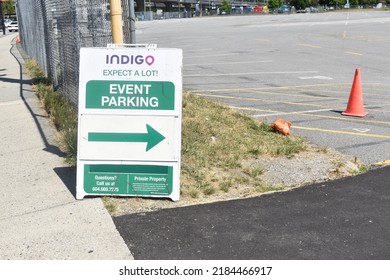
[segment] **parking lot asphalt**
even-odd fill
[[[383,167],[355,177],[351,177],[336,181],[317,184],[288,191],[266,195],[260,197],[163,210],[154,212],[126,215],[114,218],[114,222],[136,260],[145,259],[212,260],[216,259],[239,260],[288,260],[292,259],[303,260],[388,260],[390,256],[390,218],[388,214],[390,210],[390,167]]]
[[[390,70],[388,66],[389,61],[384,52],[390,45],[387,26],[390,21],[390,11],[363,11],[354,12],[322,13],[233,17],[225,17],[157,22],[143,22],[138,24],[137,42],[142,43],[154,43],[161,47],[178,47],[184,49],[184,87],[187,91],[205,96],[264,121],[271,123],[280,118],[292,121],[292,133],[306,138],[311,142],[323,147],[330,147],[357,158],[367,165],[389,162],[390,156]],[[340,115],[347,107],[356,68],[361,70],[362,97],[368,114],[365,118],[349,117]]]
[[[184,87],[190,92],[206,96],[259,119],[270,122],[279,118],[287,118],[293,122],[292,132],[322,146],[331,147],[358,158],[367,164],[388,164],[390,143],[389,93],[390,89],[389,68],[383,53],[390,41],[385,26],[390,21],[389,12],[370,13],[368,12],[294,15],[280,15],[201,19],[141,23],[137,37],[138,43],[154,43],[161,47],[178,47],[184,49]],[[252,198],[126,215],[114,218],[114,222],[136,259],[258,259],[319,259],[323,260],[336,259],[390,259],[389,225],[390,166],[374,169],[361,175]],[[368,116],[363,118],[347,117],[340,114],[346,109],[355,71],[358,67],[362,70],[363,98]]]

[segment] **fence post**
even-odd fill
[[[134,4],[134,0],[129,0],[130,19],[130,43],[132,44],[136,44],[135,29],[135,17]]]
[[[4,15],[2,6],[2,2],[0,2],[0,17],[1,23],[0,27],[2,30],[4,35],[6,34],[5,27],[4,19]]]
[[[112,35],[113,43],[116,44],[123,44],[123,39],[122,18],[122,14],[121,1],[119,0],[110,0],[110,10],[112,31]]]

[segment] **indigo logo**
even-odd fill
[[[140,65],[144,63],[145,63],[150,66],[155,62],[155,58],[151,55],[149,55],[145,57],[142,55],[129,55],[131,56],[125,55],[106,55],[106,64],[135,64]]]

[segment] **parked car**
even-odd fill
[[[263,6],[257,5],[255,7],[254,5],[253,12],[256,13],[263,13]]]
[[[9,24],[8,29],[9,32],[15,31],[13,32],[18,32],[18,23],[17,21],[13,21]]]
[[[283,5],[279,7],[278,12],[279,13],[289,13],[290,9],[289,10],[289,6],[285,5]]]
[[[9,19],[4,19],[4,26],[6,27],[10,26],[8,25],[13,21]],[[2,25],[2,20],[0,20],[0,28]]]

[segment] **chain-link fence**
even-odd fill
[[[17,13],[19,24],[19,32],[22,45],[26,53],[32,58],[36,60],[51,80],[55,89],[63,93],[76,105],[78,101],[79,59],[79,51],[81,47],[103,47],[112,42],[110,13],[109,6],[109,0],[25,0],[21,1],[17,1]],[[128,0],[122,0],[124,31],[124,43],[130,43],[130,35],[129,4]]]

